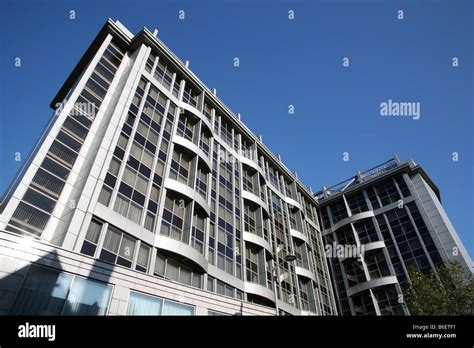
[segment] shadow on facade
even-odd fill
[[[243,316],[243,302],[242,301],[240,307],[239,311],[238,311],[232,315],[237,316]]]
[[[113,265],[105,264],[101,261],[95,260],[87,278],[64,271],[56,252],[52,251],[35,261],[1,279],[0,280],[0,301],[6,301],[4,313],[8,315],[92,315],[105,315],[112,293],[112,287],[106,284],[110,277],[113,270]]]

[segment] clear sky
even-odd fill
[[[402,159],[412,158],[424,167],[441,191],[442,203],[470,254],[474,256],[473,187],[473,87],[474,1],[242,1],[48,1],[2,0],[0,7],[1,46],[0,115],[0,192],[5,190],[35,144],[52,113],[49,103],[107,19],[118,19],[134,33],[146,26],[151,30],[158,28],[160,37],[181,59],[190,61],[190,67],[208,87],[217,89],[218,96],[235,112],[240,112],[244,123],[257,134],[262,134],[264,141],[314,192],[387,160],[395,153]],[[421,116],[418,121],[408,117],[380,117],[380,102],[391,101],[420,103]],[[295,10],[295,20],[288,20],[288,10]],[[287,107],[294,104],[295,114],[290,116]],[[179,10],[185,10],[185,20],[179,20]],[[15,67],[15,57],[21,57],[21,67]],[[349,67],[343,67],[343,57],[349,57]],[[459,67],[452,67],[453,57],[458,57]],[[240,58],[240,67],[234,67],[234,57]],[[15,161],[15,152],[22,154],[22,161]],[[398,20],[398,10],[403,10],[404,20]],[[69,18],[69,10],[75,10],[75,20]],[[343,152],[349,152],[349,161],[343,161]],[[453,161],[453,152],[459,153],[459,161]]]

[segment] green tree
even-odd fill
[[[433,270],[428,274],[423,274],[418,270],[413,268],[408,270],[411,280],[411,284],[405,296],[407,305],[411,315],[438,315],[442,316],[451,315],[474,315],[474,281],[472,272],[464,270],[458,261],[452,261],[437,268],[438,278]]]

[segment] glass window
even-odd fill
[[[171,259],[168,259],[167,262],[166,272],[166,276],[171,279],[174,280],[178,281],[179,268],[179,264],[175,261]]]
[[[163,300],[157,297],[140,294],[135,292],[131,292],[129,298],[127,309],[127,315],[161,315],[163,303]]]
[[[49,213],[51,213],[53,210],[56,203],[54,200],[42,194],[37,191],[30,188],[26,191],[26,192],[23,197],[23,201],[27,202],[38,208],[39,208]]]
[[[62,273],[52,269],[32,265],[24,282],[18,294],[15,302],[12,308],[11,315],[56,315],[60,314],[66,299],[69,287],[72,280],[72,276]]]
[[[134,254],[136,239],[133,238],[126,235],[124,235],[122,241],[120,248],[119,255],[129,260],[132,260]]]
[[[129,298],[127,310],[127,315],[194,315],[194,307],[192,306],[178,303],[153,296],[131,292]]]
[[[86,128],[77,122],[72,119],[74,118],[69,117],[64,121],[63,125],[63,129],[67,130],[70,134],[72,134],[78,139],[82,141],[86,138],[88,132],[87,128]]]
[[[93,280],[77,277],[48,268],[32,265],[12,308],[11,314],[17,315],[103,315],[106,313],[111,292],[111,286]]]
[[[63,131],[61,130],[58,134],[56,139],[60,141],[65,145],[77,152],[79,152],[81,145],[81,143],[76,140]]]
[[[105,237],[104,245],[99,258],[105,261],[118,264],[125,267],[131,268],[133,259],[134,261],[136,247],[137,243],[137,239],[111,226],[109,228]],[[139,270],[143,271],[142,269]]]
[[[157,252],[156,256],[155,265],[155,269],[154,271],[155,275],[164,275],[165,271],[165,262],[166,260],[164,256]]]
[[[39,168],[34,177],[32,183],[32,185],[44,192],[52,196],[58,197],[61,191],[64,186],[64,181],[47,172],[41,168]],[[69,174],[69,171],[66,173]]]
[[[141,158],[142,148],[139,146],[134,142],[133,141],[132,146],[130,152],[130,154],[138,160],[142,159]]]
[[[148,130],[148,126],[143,123],[144,122],[140,120],[138,124],[137,131],[146,138],[147,136]]]
[[[114,158],[112,158],[109,168],[109,172],[114,175],[117,176],[118,173],[120,168],[120,161]]]
[[[362,192],[360,192],[347,196],[346,198],[347,202],[352,213],[353,214],[357,214],[368,210],[368,207],[364,196]]]
[[[41,165],[42,168],[46,170],[60,178],[64,180],[66,180],[68,176],[70,171],[62,165],[52,159],[48,157],[45,157]]]
[[[341,200],[337,202],[330,205],[330,209],[333,217],[333,222],[334,224],[348,217],[346,206],[343,200]]]
[[[160,190],[157,186],[153,185],[151,189],[150,198],[151,199],[156,202],[158,202],[159,194]]]
[[[157,103],[158,102],[161,106],[165,107],[165,106],[167,99],[165,98],[163,94],[160,94],[158,97]]]
[[[137,262],[137,268],[140,267],[144,268],[144,271],[146,271],[148,264],[149,255],[150,251],[150,247],[142,243],[141,243],[138,255]]]
[[[189,172],[190,166],[190,158],[184,154],[174,151],[170,171],[170,177],[173,179],[178,180],[188,185],[193,183],[188,181]]]
[[[149,73],[151,73],[154,65],[155,57],[151,52],[150,55],[148,59],[147,60],[146,67],[146,71]]]
[[[234,288],[230,286],[226,285],[225,288],[225,295],[229,297],[234,297]]]
[[[194,273],[193,272],[192,281],[192,286],[194,287],[201,288],[202,286],[202,276],[200,274]]]
[[[86,238],[87,240],[96,244],[100,235],[101,227],[102,229],[102,224],[99,222],[95,220],[91,220],[86,236]]]
[[[123,176],[123,182],[124,182],[133,188],[135,183],[136,173],[134,172],[127,166],[125,169]]]
[[[106,285],[98,282],[82,278],[75,277],[71,286],[66,305],[64,306],[62,314],[71,315],[105,315],[107,308],[111,292],[111,286]]]
[[[183,218],[185,215],[186,207],[182,200],[175,200],[171,197],[167,196],[165,200],[165,208],[163,212],[163,219],[160,234],[188,243],[188,235],[185,230],[183,232],[184,224]]]
[[[98,202],[102,203],[103,205],[108,206],[110,202],[110,199],[112,194],[112,190],[106,186],[104,185],[101,190],[100,194],[99,195]]]
[[[142,208],[137,205],[133,203],[130,206],[129,219],[138,224],[140,224],[141,216],[142,212]]]
[[[161,177],[163,175],[164,167],[164,163],[160,160],[158,160],[156,164],[155,173],[159,176]],[[163,145],[163,142],[162,143]]]
[[[207,290],[213,292],[214,292],[214,278],[210,276],[208,276],[207,283]]]
[[[218,280],[217,281],[217,289],[216,291],[218,294],[225,295],[225,284],[222,282]]]
[[[114,253],[116,253],[117,252],[120,241],[121,235],[120,233],[111,228],[109,228],[105,237],[104,246],[104,248]]]
[[[129,204],[129,200],[125,199],[123,196],[119,195],[117,195],[114,207],[114,210],[123,216],[127,217],[128,208]]]
[[[158,135],[155,131],[151,129],[148,135],[148,142],[149,140],[152,144],[156,145],[158,142]]]
[[[181,316],[190,315],[194,315],[194,308],[188,305],[186,305],[170,301],[165,301],[164,304],[163,311],[162,315]]]
[[[144,195],[146,192],[148,182],[140,175],[138,175],[137,178],[135,189],[143,193]]]
[[[146,151],[144,151],[143,154],[142,163],[149,167],[150,168],[152,168],[153,160],[153,156],[149,153]]]
[[[147,213],[145,217],[144,227],[148,230],[151,231],[153,231],[154,223],[155,219],[155,215],[152,214],[148,212]]]
[[[102,223],[93,219],[92,219],[89,225],[87,233],[81,249],[81,253],[91,256],[94,256],[96,251],[98,242],[102,228]]]
[[[202,284],[203,274],[198,270],[193,269],[189,266],[188,266],[168,255],[163,254],[158,251],[157,250],[156,254],[154,275],[158,276],[162,276],[164,275],[169,279],[188,285],[199,288],[202,288]]]
[[[121,133],[119,137],[118,144],[118,146],[125,150],[128,142],[128,137]]]
[[[191,271],[183,267],[181,267],[180,274],[180,282],[187,285],[191,285]]]
[[[209,310],[208,311],[208,316],[225,316],[229,314],[227,314],[215,311]]]

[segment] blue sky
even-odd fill
[[[23,162],[15,162],[15,153],[20,152],[24,161],[51,116],[50,102],[108,17],[118,19],[134,33],[145,26],[151,30],[158,27],[160,38],[183,60],[189,60],[191,69],[211,88],[216,88],[219,96],[234,112],[241,112],[242,120],[257,134],[262,134],[264,141],[314,191],[337,182],[387,160],[396,152],[401,159],[412,158],[424,167],[441,190],[442,202],[470,254],[474,256],[473,185],[473,36],[473,1],[467,1],[147,1],[19,1],[3,0],[0,13],[1,38],[0,129],[0,191],[4,192]],[[420,102],[421,118],[415,121],[410,118],[380,116],[380,103],[389,100],[404,102]],[[295,104],[295,115],[288,115],[288,104]],[[21,57],[21,68],[14,67],[14,57]],[[452,57],[459,57],[459,67],[452,68]],[[342,66],[342,57],[349,57],[350,67]],[[185,20],[178,20],[178,10],[185,10]],[[240,68],[233,67],[234,56],[240,58]],[[289,9],[295,10],[295,20],[288,20]],[[459,152],[459,161],[452,162],[452,152]],[[69,20],[69,10],[75,10],[76,20]],[[404,10],[404,20],[398,20],[396,12]],[[343,161],[343,152],[349,152],[349,161]]]

